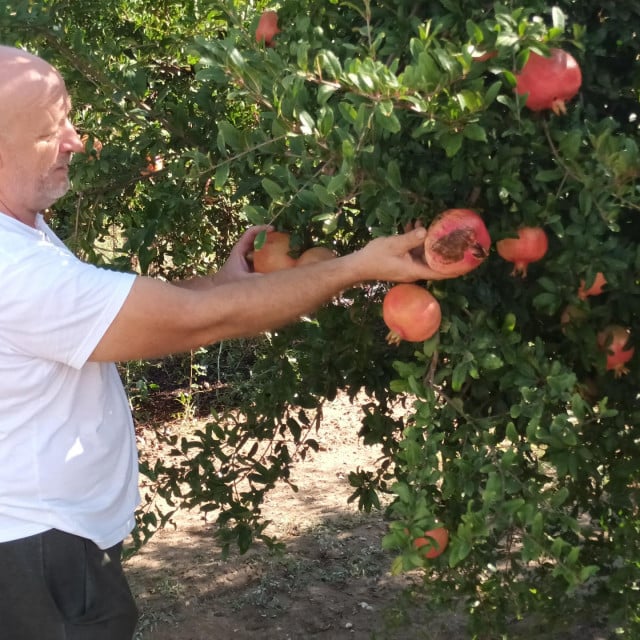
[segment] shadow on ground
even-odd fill
[[[380,541],[386,529],[380,517],[346,512],[324,520],[303,533],[304,523],[299,523],[300,533],[293,532],[284,552],[275,554],[260,545],[241,556],[235,555],[224,561],[207,524],[192,517],[192,524],[158,533],[153,542],[127,563],[126,570],[141,611],[138,640],[207,640],[218,638],[289,640],[309,638],[356,639],[431,640],[465,638],[463,616],[451,615],[437,621],[425,611],[413,608],[405,591],[419,581],[416,576],[391,576],[388,570],[393,557],[381,549]]]

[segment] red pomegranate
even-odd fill
[[[290,248],[290,236],[288,233],[276,231],[267,232],[264,244],[258,249],[254,250],[252,256],[254,271],[260,273],[267,273],[288,268],[293,268],[296,264],[296,260],[289,254]]]
[[[444,527],[438,527],[424,532],[424,537],[416,538],[413,543],[414,548],[419,550],[426,546],[426,550],[422,554],[425,558],[430,559],[436,558],[442,554],[448,546],[449,538],[449,531]]]
[[[383,301],[383,320],[390,330],[387,336],[387,341],[391,344],[399,344],[402,339],[411,342],[419,342],[431,338],[439,328],[441,320],[441,311],[439,303],[429,291],[415,284],[399,284],[392,287],[387,293]]]
[[[614,324],[610,324],[597,334],[597,342],[598,346],[602,351],[606,351],[606,369],[614,372],[615,377],[619,377],[629,372],[625,365],[634,356],[634,348],[629,345],[630,333],[630,329]]]
[[[579,91],[582,80],[581,70],[577,62],[569,53],[554,47],[550,52],[550,56],[546,57],[531,51],[528,59],[521,71],[516,77],[516,92],[520,95],[527,95],[526,106],[533,111],[550,109],[557,115],[566,113],[565,101],[572,99]]]
[[[448,209],[436,217],[428,227],[424,245],[425,259],[430,268],[449,278],[457,277],[465,274],[476,268],[485,260],[489,253],[491,241],[488,231],[482,219],[475,211],[468,209]]]
[[[515,264],[511,275],[519,274],[526,278],[528,265],[539,260],[546,254],[548,247],[548,240],[545,231],[540,227],[521,227],[518,231],[518,237],[514,238],[506,238],[501,240],[496,243],[496,249],[499,255],[504,259]]]
[[[256,41],[259,43],[264,42],[266,46],[273,47],[274,45],[273,38],[282,31],[278,27],[278,16],[276,11],[268,10],[263,12],[259,20],[255,35]]]
[[[591,286],[587,289],[585,289],[585,279],[581,280],[578,292],[578,297],[583,300],[590,296],[596,296],[603,293],[603,289],[607,282],[606,278],[602,272],[597,272],[594,280]]]

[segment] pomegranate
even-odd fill
[[[560,317],[562,331],[564,332],[567,325],[577,326],[583,323],[587,319],[588,315],[587,311],[583,308],[573,304],[569,304],[563,310]]]
[[[581,70],[577,62],[569,53],[557,48],[552,48],[550,57],[546,57],[531,51],[528,59],[521,71],[516,77],[516,92],[520,95],[527,95],[525,105],[533,111],[537,111],[550,109],[557,115],[566,113],[565,101],[572,99],[579,91],[582,80]]]
[[[289,254],[290,248],[290,237],[289,233],[274,231],[267,232],[265,242],[259,249],[255,249],[252,256],[254,271],[261,273],[265,273],[294,267],[297,261]]]
[[[336,257],[335,252],[327,247],[321,246],[313,246],[304,251],[299,257],[296,262],[296,266],[300,266],[306,264],[310,264],[331,259]]]
[[[444,527],[438,527],[424,532],[424,537],[416,538],[413,543],[414,549],[428,548],[423,554],[423,556],[428,559],[432,559],[441,555],[447,547],[449,539],[449,535],[448,530]]]
[[[501,240],[496,243],[496,248],[499,255],[504,259],[515,264],[511,275],[519,274],[526,278],[528,265],[539,260],[546,254],[548,247],[548,240],[545,231],[539,227],[521,227],[518,231],[518,238],[506,238]]]
[[[599,348],[607,353],[606,362],[606,369],[614,372],[615,377],[619,377],[629,372],[625,365],[634,356],[634,348],[628,345],[630,337],[630,329],[612,323],[597,334],[597,343]]]
[[[402,339],[411,342],[419,342],[428,339],[434,335],[440,326],[441,318],[441,311],[439,303],[429,291],[415,284],[399,284],[392,287],[387,293],[383,301],[383,318],[385,323],[390,330],[387,336],[388,344],[399,344]]]
[[[604,286],[607,284],[607,280],[602,272],[598,271],[592,284],[589,288],[585,289],[585,279],[581,280],[578,292],[578,296],[581,300],[585,300],[587,297],[600,295],[603,291]]]
[[[255,38],[258,43],[264,42],[265,46],[273,47],[274,45],[273,39],[277,34],[281,32],[278,26],[278,16],[276,11],[268,10],[263,12],[260,18],[256,29]]]
[[[463,275],[478,267],[488,256],[491,240],[487,229],[482,219],[475,211],[468,209],[448,209],[436,217],[428,227],[424,245],[425,259],[430,268],[447,277],[451,278]]]

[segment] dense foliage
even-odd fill
[[[382,444],[387,459],[377,469],[352,471],[353,498],[365,509],[376,507],[381,490],[394,494],[385,546],[398,550],[397,571],[424,566],[426,582],[469,603],[472,627],[487,634],[530,612],[559,617],[588,600],[600,603],[621,634],[632,634],[640,619],[640,476],[640,350],[627,364],[629,372],[619,377],[607,369],[596,335],[611,323],[630,328],[632,342],[640,333],[640,155],[637,142],[640,93],[640,2],[531,0],[524,5],[455,0],[372,2],[283,0],[277,7],[281,31],[271,48],[255,42],[254,30],[265,3],[196,1],[162,2],[104,0],[87,10],[86,3],[45,0],[38,5],[13,0],[0,20],[1,41],[24,44],[59,65],[67,78],[90,155],[76,161],[75,191],[56,207],[57,226],[76,250],[94,261],[171,278],[216,267],[246,224],[269,221],[291,233],[300,248],[323,242],[343,254],[374,236],[396,233],[417,220],[427,224],[443,209],[468,206],[481,214],[494,242],[513,235],[520,226],[543,226],[549,238],[549,251],[520,279],[495,252],[470,275],[427,285],[441,305],[443,320],[439,333],[425,343],[388,346],[380,311],[386,283],[353,289],[309,319],[256,343],[250,361],[251,382],[237,398],[244,416],[236,421],[213,420],[189,442],[175,443],[176,465],[145,470],[163,496],[217,512],[223,540],[246,549],[255,536],[265,538],[259,510],[265,490],[288,475],[293,447],[313,447],[313,420],[297,407],[314,409],[343,389],[353,396],[363,389],[372,400],[363,409],[362,437],[367,444]],[[516,76],[532,50],[545,54],[553,45],[571,52],[582,68],[583,86],[564,115],[529,111],[514,90]],[[436,560],[425,560],[411,542],[439,522],[450,530],[449,549]],[[600,271],[607,277],[603,294],[582,299],[578,295],[581,280],[591,283]],[[141,511],[140,536],[153,530],[157,515]],[[390,403],[406,395],[406,415],[393,419]],[[571,304],[571,323],[560,322],[563,311]],[[244,445],[256,436],[264,444],[248,450]],[[496,52],[487,60],[475,52]]]

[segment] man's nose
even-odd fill
[[[79,153],[84,151],[84,145],[80,136],[71,122],[67,122],[65,133],[62,140],[61,147],[61,151],[68,152]]]

